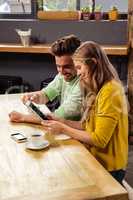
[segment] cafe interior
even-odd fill
[[[0,127],[2,136],[0,140],[0,200],[86,200],[93,200],[97,199],[104,200],[133,200],[133,0],[61,0],[0,0],[0,101]],[[91,152],[84,142],[64,134],[57,135],[53,133],[46,134],[41,124],[29,123],[22,120],[19,124],[17,121],[11,122],[9,113],[15,110],[20,113],[36,115],[36,110],[24,105],[22,98],[24,94],[28,94],[37,91],[41,91],[53,81],[59,71],[55,61],[55,56],[51,52],[51,45],[60,38],[70,35],[74,35],[80,39],[81,43],[88,41],[92,41],[98,44],[104,51],[111,64],[115,67],[123,86],[128,108],[128,161],[125,169],[126,173],[124,178],[122,184],[118,183]],[[121,145],[121,153],[125,155],[124,149]],[[36,145],[43,141],[42,146],[37,147]],[[42,106],[42,112],[48,109]]]

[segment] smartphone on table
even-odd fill
[[[28,101],[24,104],[34,113],[42,120],[48,120],[48,117],[36,106],[33,102],[29,101]]]
[[[21,143],[19,142],[23,142],[27,141],[27,137],[22,134],[23,133],[16,132],[18,133],[15,133],[11,134],[11,138],[17,142]]]

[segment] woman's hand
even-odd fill
[[[62,133],[64,126],[64,124],[58,121],[50,120],[44,120],[46,121],[42,121],[41,123],[44,127],[45,130],[54,134],[58,134]]]
[[[13,112],[9,113],[9,118],[11,122],[23,122],[24,121],[23,114],[16,111],[11,111]]]
[[[53,113],[49,113],[51,114],[47,115],[48,119],[51,120],[52,120],[64,123],[64,119],[62,118],[60,118],[54,115],[56,114]]]

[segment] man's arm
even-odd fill
[[[22,97],[22,100],[24,104],[25,104],[27,100],[29,100],[33,101],[38,104],[44,104],[48,103],[48,102],[53,100],[55,97],[59,95],[60,91],[60,87],[61,83],[60,85],[61,80],[59,79],[61,79],[59,73],[54,79],[54,80],[49,83],[47,87],[42,89],[42,90],[34,92],[29,93],[25,93]]]
[[[30,100],[38,104],[45,104],[50,100],[48,98],[43,91],[35,91],[37,92],[26,93],[22,96],[22,100],[24,104],[29,100]]]
[[[59,74],[57,74],[53,81],[50,82],[47,87],[44,88],[40,91],[44,94],[43,95],[47,97],[48,101],[53,101],[55,98],[60,96],[61,92],[63,77]]]
[[[80,120],[81,116],[81,107],[82,101],[80,88],[78,84],[77,84],[70,93],[68,97],[69,98],[66,98],[62,104],[58,107],[59,108],[55,110],[55,115],[58,117],[71,120],[76,120],[76,121]]]
[[[11,122],[22,123],[26,122],[31,123],[40,124],[41,122],[41,121],[36,115],[32,114],[25,114],[15,111],[11,111],[13,112],[9,113],[9,118]]]

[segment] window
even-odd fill
[[[125,1],[119,0],[94,0],[95,4],[95,8],[97,5],[101,5],[102,7],[102,11],[105,15],[105,19],[108,18],[106,13],[109,11],[112,6],[116,6],[118,8],[120,15],[120,19],[127,19],[128,7],[128,0],[123,0]],[[88,4],[92,5],[92,0],[80,0],[80,8],[84,7],[90,5]]]
[[[16,14],[18,13],[27,14],[25,13],[30,14],[31,12],[31,0],[22,0],[24,1],[18,0],[0,0],[0,13]]]
[[[117,6],[121,14],[122,13],[127,13],[128,9],[128,0],[123,0],[125,1],[119,0],[0,0],[0,18],[36,18],[37,8],[40,10],[46,10],[44,11],[51,10],[75,10],[79,10],[83,7],[90,5],[92,5],[92,1],[95,1],[95,5],[100,4],[102,5],[102,10],[103,12],[107,12],[110,8],[113,4],[113,6]]]
[[[76,6],[77,0],[61,0],[63,1],[59,0],[43,0],[43,9],[46,10],[76,10]]]
[[[91,7],[92,3],[93,5],[92,0],[37,0],[41,2],[42,2],[43,6],[43,10],[76,10],[77,8],[81,9],[80,8],[90,5]],[[101,4],[102,6],[102,8],[103,12],[107,12],[110,8],[112,6],[117,6],[120,12],[123,13],[121,12],[127,13],[128,7],[128,0],[120,1],[122,0],[95,0],[95,5]]]
[[[120,12],[123,13],[127,13],[128,9],[128,0],[95,0],[95,4],[98,5],[96,4],[101,4],[102,6],[103,13],[104,12],[108,12],[108,10],[109,10],[111,6],[117,6]],[[81,7],[85,5],[90,1],[88,0],[80,0]]]
[[[36,4],[36,1],[32,0],[0,0],[0,18],[33,18],[34,16]]]

